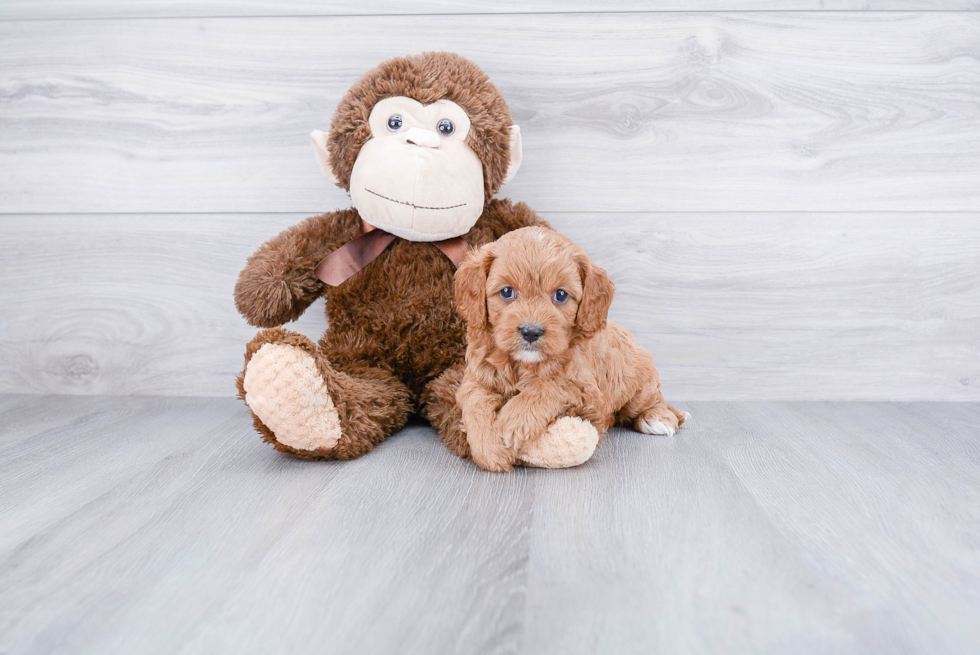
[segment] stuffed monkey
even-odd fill
[[[362,455],[403,426],[411,413],[422,413],[438,430],[445,445],[459,457],[470,457],[455,398],[465,353],[465,326],[455,308],[453,281],[456,266],[467,251],[520,227],[546,224],[528,206],[492,197],[515,174],[521,164],[521,137],[504,99],[482,70],[466,59],[450,53],[427,53],[386,61],[360,79],[341,100],[328,133],[311,133],[315,155],[324,175],[349,192],[353,207],[310,218],[266,242],[248,261],[235,286],[236,307],[251,325],[264,328],[247,346],[244,369],[237,381],[239,395],[251,412],[257,431],[279,451],[305,459],[350,459]],[[590,457],[599,438],[593,426],[572,416],[555,421],[521,461],[531,465],[554,467],[578,465]],[[282,327],[324,295],[329,326],[318,344]]]

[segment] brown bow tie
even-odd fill
[[[397,237],[380,229],[375,229],[365,233],[340,247],[319,262],[314,271],[317,278],[331,286],[338,286],[375,260]],[[469,250],[469,245],[460,236],[446,240],[431,242],[450,259],[457,268]]]

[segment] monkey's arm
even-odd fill
[[[325,291],[325,284],[314,276],[314,268],[320,260],[346,241],[340,211],[310,218],[284,231],[264,244],[248,260],[238,279],[234,294],[237,308],[251,325],[264,328],[275,327],[296,319]]]

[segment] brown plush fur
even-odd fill
[[[314,356],[340,414],[343,434],[340,444],[329,451],[297,451],[277,442],[272,432],[252,415],[259,432],[280,450],[303,458],[348,459],[362,455],[401,427],[419,403],[438,403],[445,395],[423,393],[431,382],[453,365],[462,362],[465,351],[465,327],[455,308],[453,284],[454,266],[433,244],[398,239],[373,262],[338,287],[329,287],[315,277],[312,270],[324,256],[361,233],[361,219],[354,208],[313,217],[273,238],[251,257],[235,288],[236,305],[251,325],[271,328],[298,317],[318,296],[325,295],[329,327],[317,346],[301,335],[280,328],[261,332],[247,347],[245,365],[263,343],[284,343],[301,347]],[[528,225],[547,225],[524,204],[495,199],[487,205],[482,216],[464,237],[474,248],[490,242],[509,231]],[[423,409],[424,415],[435,424],[455,410],[441,407]],[[244,399],[244,371],[238,378],[239,395]]]
[[[591,419],[601,435],[618,420],[634,423],[637,430],[646,431],[646,425],[658,420],[674,431],[684,422],[684,415],[665,402],[661,393],[658,373],[648,352],[636,345],[626,330],[606,320],[615,289],[606,272],[592,263],[581,249],[551,229],[532,227],[514,231],[470,254],[457,273],[455,284],[457,305],[469,328],[465,370],[456,397],[472,460],[485,469],[497,471],[511,470],[522,446],[540,436],[554,420],[571,413]],[[533,343],[526,342],[520,328],[541,327],[545,332]],[[498,293],[507,286],[515,290],[516,297],[507,301]],[[554,295],[558,288],[568,292],[567,302],[557,302]]]
[[[273,328],[261,332],[247,347],[245,358],[246,365],[261,346],[267,343],[280,343],[298,347],[313,356],[339,415],[343,437],[334,447],[327,451],[315,450],[311,451],[297,450],[277,441],[274,434],[253,414],[253,424],[267,442],[271,443],[279,450],[300,458],[313,459],[352,459],[363,453],[366,445],[373,447],[391,433],[402,428],[412,407],[410,395],[404,384],[388,371],[364,365],[350,367],[347,372],[336,370],[331,365],[322,343],[317,347],[305,336],[279,328]],[[245,401],[244,372],[237,379],[238,397]]]
[[[427,106],[443,98],[454,102],[465,110],[471,121],[471,127],[466,142],[482,161],[484,172],[485,198],[491,199],[502,185],[510,160],[509,143],[512,118],[505,100],[484,72],[472,62],[456,54],[444,52],[429,52],[415,56],[395,58],[384,62],[368,73],[350,89],[340,103],[332,121],[327,147],[331,157],[331,165],[340,186],[349,190],[351,172],[360,149],[371,135],[368,119],[375,104],[384,98],[398,96],[411,98]]]
[[[303,458],[348,459],[362,455],[403,425],[411,411],[420,410],[437,426],[450,449],[466,457],[465,441],[460,445],[455,390],[459,380],[451,375],[433,383],[446,370],[462,363],[465,350],[465,327],[454,306],[453,265],[433,244],[397,239],[373,262],[338,287],[328,287],[313,275],[317,262],[362,233],[362,219],[353,208],[311,218],[268,241],[249,260],[235,287],[235,304],[250,324],[266,328],[247,347],[245,363],[267,342],[299,347],[313,357],[339,415],[342,438],[330,449],[301,451],[278,442],[273,432],[253,414],[256,429],[279,450]],[[445,97],[461,106],[472,120],[467,142],[483,162],[487,203],[481,216],[464,238],[473,247],[481,246],[512,230],[529,225],[545,225],[526,204],[490,199],[502,183],[509,161],[509,131],[512,121],[505,101],[487,77],[475,64],[450,53],[430,53],[386,61],[349,89],[333,120],[328,147],[334,172],[346,189],[357,153],[370,135],[368,120],[373,104],[386,97],[403,95],[428,104]],[[318,298],[325,295],[329,327],[318,344],[278,326],[296,319]],[[244,372],[238,378],[239,396],[244,400]]]
[[[266,328],[247,346],[245,365],[266,342],[292,345],[312,355],[338,413],[342,436],[334,447],[303,452],[278,442],[273,432],[252,414],[256,429],[279,450],[298,457],[317,459],[348,459],[359,456],[402,427],[411,411],[419,410],[432,421],[451,450],[464,458],[467,454],[454,398],[459,376],[451,371],[439,379],[440,375],[455,365],[461,369],[465,347],[465,327],[455,308],[452,263],[432,244],[397,239],[373,262],[338,287],[328,287],[312,273],[318,261],[363,232],[362,220],[354,208],[313,217],[273,238],[250,257],[235,286],[235,305],[250,324]],[[524,204],[492,199],[502,183],[510,161],[510,109],[488,77],[474,63],[451,53],[427,53],[388,60],[369,72],[347,92],[334,115],[328,143],[333,170],[342,187],[349,190],[351,170],[361,148],[371,135],[367,119],[377,101],[393,96],[407,96],[427,105],[445,97],[466,110],[472,125],[466,141],[483,163],[486,205],[478,221],[463,238],[476,248],[522,226],[546,224]],[[325,295],[329,328],[316,346],[306,337],[278,327],[299,317],[314,300]],[[238,378],[239,397],[245,400],[244,371]]]
[[[470,451],[462,424],[462,413],[456,399],[458,389],[462,381],[465,363],[460,361],[430,383],[422,395],[423,415],[438,432],[442,441],[447,448],[462,459],[470,459]]]

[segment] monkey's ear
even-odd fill
[[[513,124],[510,128],[510,139],[509,148],[510,158],[508,168],[502,184],[506,184],[512,180],[520,167],[522,160],[522,140],[519,126]]]
[[[329,179],[335,184],[340,184],[332,169],[329,151],[327,148],[328,133],[318,130],[313,130],[310,136],[316,159],[323,175]]]
[[[486,301],[486,288],[487,278],[493,258],[490,247],[491,244],[487,244],[469,253],[457,270],[454,283],[457,308],[460,315],[467,324],[468,328],[486,328],[488,320]]]
[[[577,311],[575,326],[586,337],[591,337],[606,327],[608,313],[614,294],[615,288],[607,273],[601,268],[593,264],[588,258],[583,256],[579,262],[581,274],[583,279],[583,295]]]

